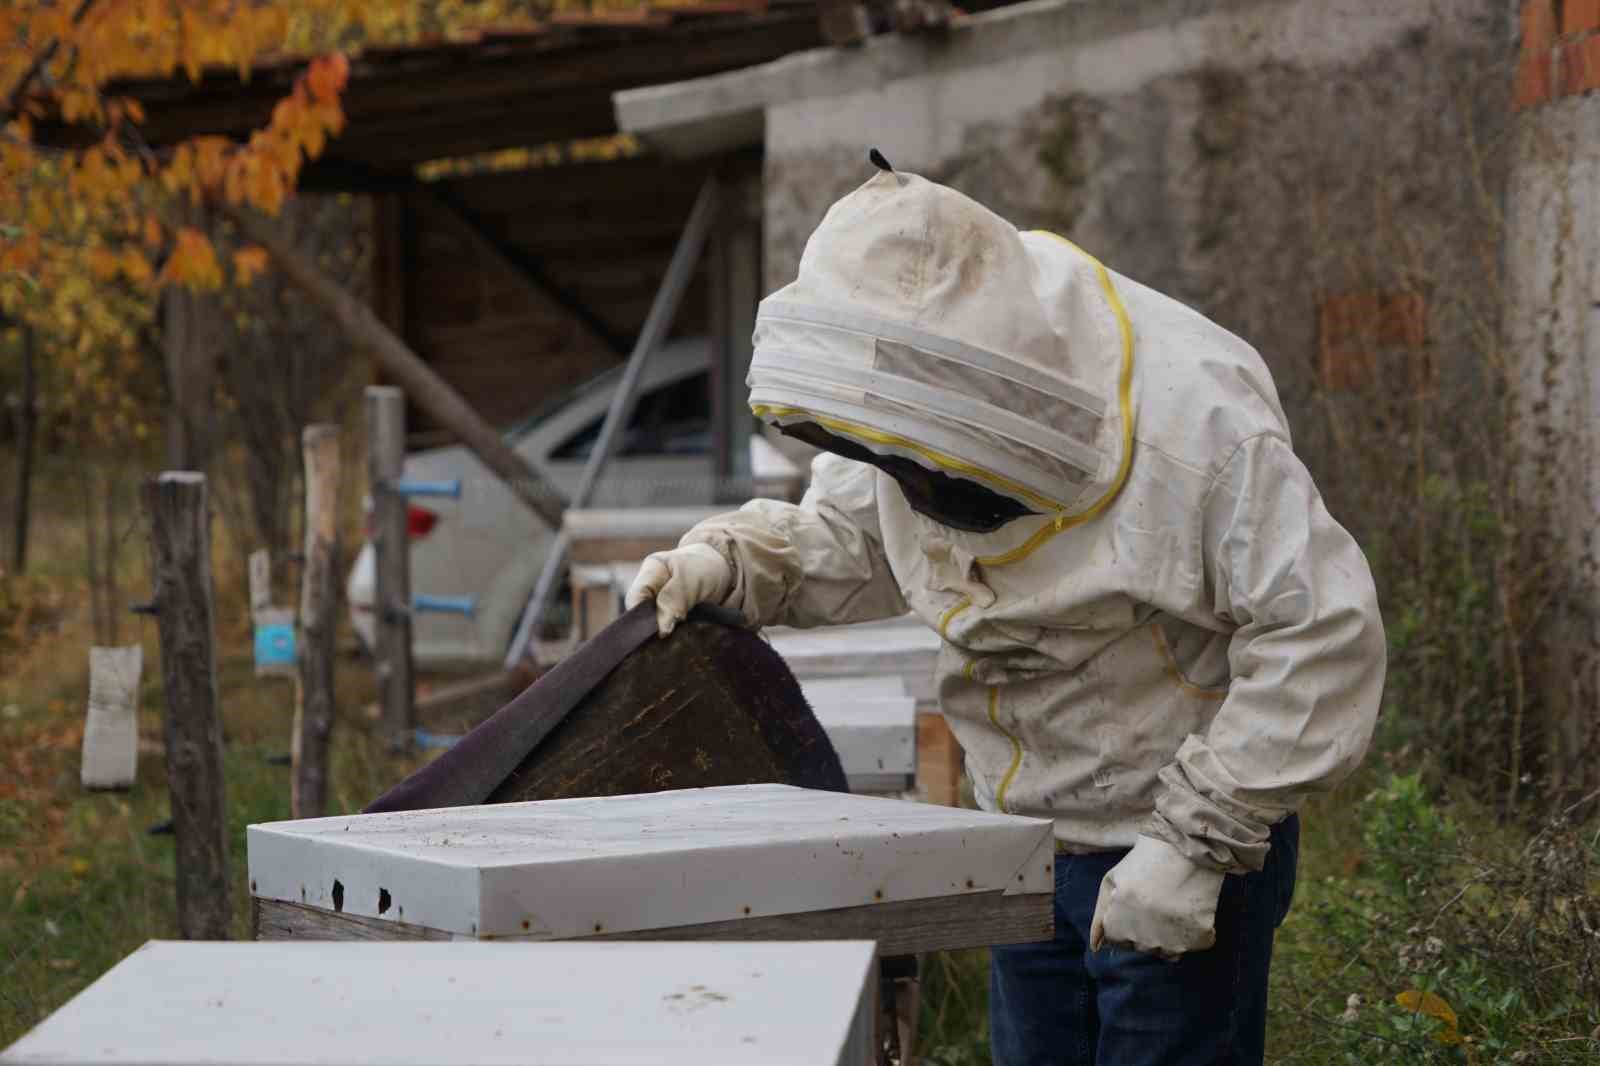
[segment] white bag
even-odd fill
[[[91,647],[90,652],[91,674],[87,718],[82,747],[81,784],[87,789],[116,789],[129,787],[135,782],[138,747],[138,696],[142,662],[142,646],[134,645],[125,647]]]

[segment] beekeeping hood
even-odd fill
[[[1105,268],[1061,238],[1045,233],[1022,233],[989,210],[952,190],[909,173],[883,171],[834,205],[806,244],[796,280],[760,304],[749,384],[752,411],[783,430],[895,473],[915,507],[912,481],[895,470],[929,474],[937,484],[981,486],[1010,518],[1032,511],[1065,520],[1105,506],[1125,477],[1131,456],[1132,335]]]

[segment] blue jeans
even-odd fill
[[[1053,941],[993,948],[990,1016],[994,1066],[1253,1066],[1263,1061],[1268,977],[1274,932],[1289,910],[1297,868],[1299,823],[1293,815],[1272,829],[1270,853],[1261,872],[1226,877],[1218,904],[1215,946],[1171,962],[1130,950],[1109,948],[1092,953],[1087,946],[1101,878],[1125,855],[1124,851],[1058,856],[1055,869],[1055,935]]]

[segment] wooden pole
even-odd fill
[[[373,509],[373,542],[375,554],[376,667],[384,730],[391,750],[402,751],[410,747],[414,724],[414,699],[412,673],[412,628],[410,610],[409,550],[406,499],[390,486],[402,476],[404,455],[404,398],[400,389],[389,386],[371,386],[366,389],[369,488]]]
[[[372,351],[384,371],[437,422],[455,434],[484,463],[539,520],[552,530],[559,530],[566,501],[562,494],[547,483],[530,463],[514,451],[494,428],[485,422],[456,390],[443,380],[382,323],[370,308],[324,274],[308,256],[293,247],[274,226],[251,212],[232,207],[224,208],[248,238],[263,246],[290,280],[328,313],[351,342]]]
[[[147,519],[166,704],[165,725],[168,781],[176,846],[176,893],[179,930],[184,939],[228,939],[232,920],[222,742],[213,641],[214,618],[206,479],[201,473],[167,472],[142,484],[142,496]]]
[[[338,426],[318,423],[303,430],[306,493],[300,614],[301,635],[297,643],[298,664],[295,723],[292,751],[291,813],[295,819],[321,817],[327,810],[329,745],[335,717],[334,674],[339,562],[338,501],[341,471]]]
[[[17,415],[17,432],[18,442],[16,496],[12,567],[14,573],[21,574],[25,571],[29,529],[29,516],[33,462],[33,447],[36,431],[36,416],[35,336],[31,326],[22,329],[22,393]]]

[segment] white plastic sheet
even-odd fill
[[[142,646],[133,645],[124,647],[91,647],[90,652],[90,685],[86,724],[82,743],[81,782],[83,787],[93,789],[129,788],[136,780],[138,745],[138,695],[142,664]]]

